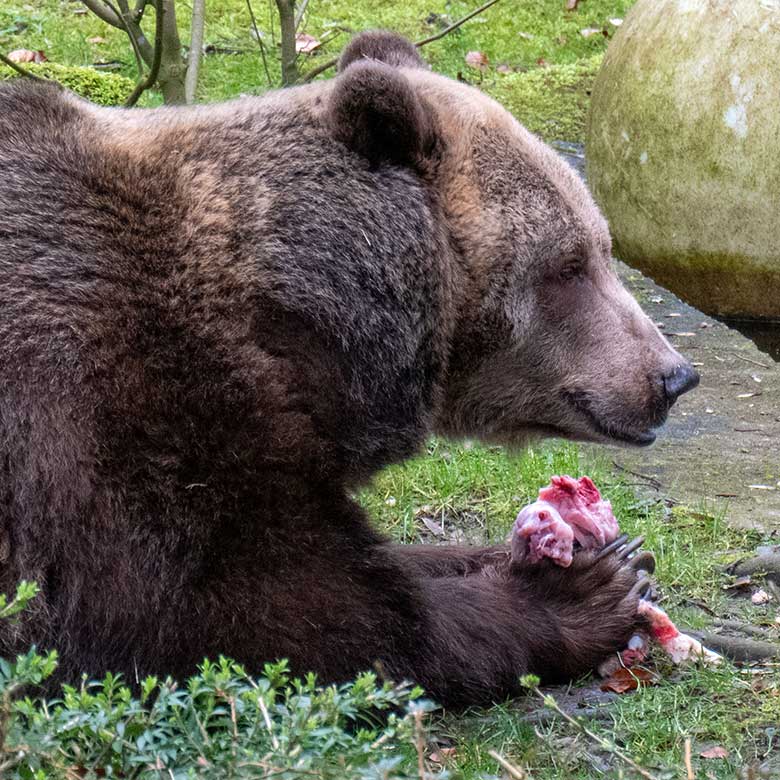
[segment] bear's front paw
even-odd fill
[[[654,557],[650,552],[635,553],[642,543],[642,538],[629,541],[624,535],[599,551],[581,550],[574,555],[571,566],[564,568],[548,560],[516,565],[515,571],[532,603],[543,608],[552,630],[541,632],[546,639],[544,650],[537,654],[538,671],[545,678],[570,678],[594,669],[608,656],[624,649],[632,635],[646,627],[646,620],[638,614],[639,600],[651,594],[652,583],[649,577],[655,567]]]

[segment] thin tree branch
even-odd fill
[[[421,40],[415,43],[415,46],[420,47],[440,39],[456,29],[469,20],[479,14],[483,12],[498,2],[500,0],[489,0],[481,6],[432,36]]]
[[[267,61],[265,47],[264,43],[260,35],[251,3],[251,0],[246,0],[247,7],[249,12],[254,33],[259,45],[261,54],[262,61],[267,81],[268,87],[271,88],[273,84],[270,74]]]
[[[131,29],[131,24],[137,24],[137,17],[134,12],[130,11],[127,0],[118,0],[119,6],[119,16],[122,22],[124,30],[130,40],[136,61],[136,65],[139,79],[143,77],[143,65],[144,61],[137,41]]]
[[[42,78],[32,73],[8,58],[4,54],[0,53],[0,61],[14,70],[23,76],[37,81],[49,81],[49,79]]]
[[[302,0],[300,7],[296,13],[294,21],[296,32],[300,26],[302,21],[309,2],[309,0]]]
[[[488,0],[487,2],[439,32],[427,38],[415,42],[414,45],[419,48],[442,38],[459,27],[466,22],[496,4],[500,0]],[[299,80],[303,83],[308,83],[317,76],[337,65],[340,57],[336,57],[309,71]]]
[[[105,3],[98,0],[82,0],[83,4],[103,21],[116,28],[121,30],[125,29],[119,16],[112,8]]]
[[[186,104],[194,103],[198,79],[199,68],[202,55],[205,18],[205,0],[193,0],[190,47],[184,87]]]
[[[151,67],[154,53],[153,48],[145,36],[139,25],[138,4],[135,13],[129,12],[125,16],[107,0],[81,0],[83,4],[101,19],[110,25],[125,32],[130,38],[134,51],[137,49],[144,62]],[[144,5],[150,2],[152,0],[144,0]]]
[[[162,56],[163,42],[163,4],[162,0],[152,0],[155,8],[155,27],[154,58],[149,72],[146,78],[138,83],[131,94],[125,102],[125,107],[130,107],[134,106],[141,94],[147,89],[153,86],[157,79],[159,73]]]

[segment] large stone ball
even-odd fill
[[[780,0],[638,0],[610,45],[593,89],[588,125],[586,154],[588,181],[611,226],[617,255],[703,310],[722,315],[780,318],[780,13]]]

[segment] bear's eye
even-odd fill
[[[585,267],[583,263],[579,261],[573,261],[566,264],[559,273],[558,276],[561,281],[569,281],[581,278],[585,272]]]

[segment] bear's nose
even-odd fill
[[[696,387],[699,383],[700,377],[697,371],[689,363],[683,363],[675,367],[663,376],[663,383],[664,389],[667,399],[670,404],[674,403],[678,397]]]

